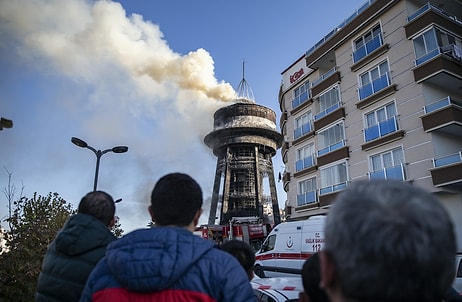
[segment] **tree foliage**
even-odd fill
[[[74,213],[72,206],[63,199],[56,193],[50,193],[46,196],[42,196],[35,193],[32,198],[23,197],[13,203],[11,214],[6,220],[10,226],[10,230],[5,235],[7,251],[0,255],[0,296],[7,301],[33,301],[34,294],[41,265],[42,260],[48,245],[54,238],[56,234],[70,215]]]

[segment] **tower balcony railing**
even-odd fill
[[[378,170],[370,172],[369,173],[369,178],[370,180],[383,179],[393,179],[405,181],[404,164],[400,164],[394,166],[385,168]]]
[[[311,87],[313,87],[317,85],[321,82],[327,78],[331,75],[335,73],[337,69],[335,66],[328,71],[322,75],[317,79],[315,80],[311,83]]]
[[[434,49],[429,51],[425,54],[416,59],[415,64],[416,66],[420,65],[441,54],[444,55],[460,60],[461,58],[462,49],[456,45],[454,44],[447,44],[449,45],[440,46]]]
[[[311,121],[304,124],[300,127],[296,128],[294,131],[294,139],[297,139],[310,132],[314,130],[313,129],[312,122]]]
[[[395,116],[388,119],[370,127],[365,129],[364,134],[364,138],[365,142],[367,142],[384,136],[390,133],[394,132],[398,130],[398,125],[396,116]]]
[[[295,168],[296,172],[298,172],[308,168],[314,166],[315,162],[315,157],[316,156],[312,155],[296,161],[295,164]]]
[[[379,34],[359,48],[354,51],[353,56],[353,62],[355,63],[357,62],[371,53],[375,50],[379,48],[383,43],[381,34]]]
[[[359,99],[361,100],[391,85],[390,77],[388,72],[378,78],[367,84],[359,88]]]
[[[432,161],[435,168],[449,165],[462,162],[462,151],[459,151],[459,152],[441,157],[437,158],[434,158]]]
[[[331,193],[343,190],[347,187],[347,181],[324,187],[319,190],[319,194],[322,195]]]
[[[315,199],[317,198],[316,193],[316,191],[310,191],[308,192],[307,192],[300,194],[297,195],[297,206],[301,206],[309,204],[314,203],[318,200]]]
[[[314,120],[318,120],[332,112],[339,108],[340,108],[341,105],[340,102],[337,102],[326,109],[320,112],[315,115],[314,116]]]
[[[292,100],[292,109],[294,109],[296,108],[307,101],[309,98],[309,93],[310,92],[306,91],[302,93],[297,97]]]
[[[446,97],[428,105],[424,106],[424,113],[427,114],[440,109],[447,107],[451,105],[455,105],[462,108],[462,102],[455,100],[449,96]]]
[[[346,145],[346,141],[344,140],[342,140],[338,142],[323,148],[319,150],[318,151],[318,157],[345,146]]]

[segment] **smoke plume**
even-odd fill
[[[13,50],[14,55],[22,60],[22,64],[49,78],[57,98],[48,101],[40,108],[58,108],[63,110],[59,116],[70,124],[52,125],[48,110],[39,111],[35,114],[42,122],[42,126],[55,129],[67,127],[88,141],[107,145],[123,143],[129,147],[124,166],[117,168],[131,177],[100,174],[101,178],[107,179],[106,189],[123,192],[124,202],[120,206],[132,215],[136,208],[129,207],[130,202],[143,203],[141,211],[145,212],[146,192],[150,190],[155,180],[167,172],[177,170],[203,177],[199,181],[206,191],[213,180],[214,158],[202,143],[203,138],[213,127],[213,111],[235,99],[235,92],[230,84],[215,79],[213,59],[205,49],[193,50],[186,54],[180,54],[171,49],[158,25],[145,20],[138,14],[127,15],[120,3],[110,1],[56,0],[15,0],[11,1],[0,1],[0,48]],[[124,225],[124,213],[119,214]],[[60,192],[64,188],[51,189]]]

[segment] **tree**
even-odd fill
[[[10,226],[10,230],[6,232],[6,247],[8,251],[0,255],[0,297],[8,301],[33,301],[36,286],[42,260],[48,245],[54,238],[56,234],[70,215],[74,213],[72,206],[59,196],[58,193],[50,193],[46,196],[37,195],[35,192],[32,198],[23,197],[18,200],[13,202],[13,208],[10,216],[6,220]]]

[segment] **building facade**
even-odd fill
[[[287,193],[286,216],[289,220],[304,219],[313,215],[327,213],[336,195],[353,181],[364,179],[397,179],[410,182],[436,194],[448,210],[456,223],[459,247],[462,242],[462,209],[462,2],[450,0],[429,1],[409,0],[370,0],[283,71],[279,99],[281,113],[280,126],[284,140],[281,151],[285,171],[282,178],[284,189]]]

